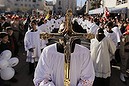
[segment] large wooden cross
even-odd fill
[[[51,34],[45,33],[41,33],[40,36],[41,39],[47,39],[51,38],[56,39],[61,39],[65,42],[63,42],[64,50],[64,55],[65,59],[64,66],[64,86],[70,86],[70,66],[71,52],[71,46],[72,42],[76,39],[90,39],[94,38],[94,35],[92,34],[81,33],[77,33],[72,30],[72,10],[69,9],[69,11],[68,9],[65,17],[65,25],[64,30],[59,33],[49,33]]]

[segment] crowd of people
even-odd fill
[[[95,35],[95,38],[90,40],[90,49],[87,48],[80,45],[82,43],[74,42],[76,43],[72,46],[71,55],[70,72],[71,86],[110,86],[111,68],[112,65],[119,64],[120,62],[120,80],[124,83],[126,83],[127,71],[129,71],[129,59],[128,61],[129,55],[129,20],[128,18],[124,19],[119,18],[115,17],[116,18],[109,17],[108,19],[106,18],[98,17],[85,14],[86,15],[73,16],[72,22],[73,26],[73,30],[76,32],[85,33],[91,33]],[[5,50],[9,50],[12,52],[12,56],[17,58],[19,50],[19,46],[23,45],[27,53],[26,56],[26,62],[28,63],[29,67],[29,74],[34,74],[34,82],[35,86],[63,86],[64,82],[63,80],[64,68],[63,69],[64,62],[64,58],[62,58],[64,53],[64,51],[62,43],[57,43],[51,44],[51,39],[48,39],[44,40],[40,39],[40,35],[42,32],[49,33],[58,33],[59,30],[65,28],[65,16],[57,15],[52,15],[48,17],[48,18],[43,15],[36,16],[32,15],[25,17],[24,17],[14,14],[12,15],[9,14],[5,15],[1,15],[0,22],[0,53],[1,53]],[[36,69],[35,67],[36,64]]]

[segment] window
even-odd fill
[[[36,5],[39,6],[39,4]]]
[[[127,0],[117,0],[116,4],[118,5],[127,3]]]
[[[31,4],[29,4],[29,7],[31,7]]]
[[[36,0],[33,0],[33,2],[36,2]]]
[[[27,7],[27,4],[25,4],[25,7]]]
[[[33,7],[37,7],[34,5],[33,3]]]
[[[18,4],[16,3],[13,5],[18,6]]]
[[[59,5],[61,5],[61,1],[59,1]]]
[[[23,6],[23,4],[20,5]]]

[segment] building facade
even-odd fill
[[[2,1],[3,6],[4,4],[4,9],[8,11],[17,11],[17,10],[25,12],[29,10],[36,9],[43,10],[44,9],[44,5],[45,1],[43,0],[0,0],[0,2]],[[0,4],[1,4],[2,3],[0,3]]]
[[[101,7],[101,0],[88,0],[89,2],[89,10],[94,9]]]
[[[104,13],[105,7],[107,7],[110,13],[114,14],[115,15],[119,15],[123,18],[129,17],[129,0],[89,0],[93,2],[92,3],[96,2],[97,3],[96,1],[100,1],[98,5],[100,5],[98,9],[96,6],[95,9],[89,11],[89,14],[98,14],[102,13],[100,14]]]
[[[104,1],[103,5],[105,6],[103,7],[113,7],[118,9],[118,8],[123,10],[124,12],[125,10],[121,8],[127,8],[126,12],[126,16],[129,17],[129,0],[102,0]],[[110,4],[110,2],[111,2],[111,3]]]
[[[65,14],[67,9],[70,9],[68,8],[72,9],[73,13],[76,13],[77,1],[75,0],[56,0],[56,2],[54,6],[54,13],[59,14]]]

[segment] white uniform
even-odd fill
[[[56,44],[53,44],[45,48],[44,49],[41,55],[35,71],[34,80],[33,79],[35,86],[64,86],[64,54],[62,53],[57,52],[57,48]],[[70,86],[83,86],[81,80],[83,80],[84,81],[86,85],[84,86],[92,86],[92,84],[94,80],[95,75],[94,72],[93,64],[90,55],[90,51],[85,47],[77,44],[76,43],[75,48],[74,52],[71,55],[70,72]],[[47,79],[47,80],[51,80],[53,81],[49,82],[46,84],[42,83]]]
[[[96,77],[105,78],[112,76],[111,75],[110,61],[111,55],[114,55],[116,48],[114,44],[111,39],[110,39],[106,37],[105,37],[99,42],[96,38],[91,40],[91,44],[90,48],[91,52],[91,58],[92,58],[95,70],[95,75]]]
[[[96,34],[97,34],[99,27],[99,26],[94,23],[91,23],[90,29],[89,33]]]
[[[53,17],[50,21],[51,25],[51,32],[55,27],[55,19]]]
[[[115,32],[111,33],[107,32],[107,30],[104,30],[104,32],[105,36],[109,38],[114,42],[114,43],[116,47],[118,42],[117,41],[117,36]]]
[[[41,49],[46,46],[44,44],[44,43],[45,42],[40,39],[40,35],[41,31],[39,30],[35,31],[37,32],[33,32],[30,30],[27,32],[26,32],[24,40],[24,43],[25,51],[27,51],[27,57],[26,62],[28,62],[35,63],[33,62],[38,61],[39,58],[41,53]],[[34,52],[30,52],[29,50],[30,48],[34,48]],[[32,58],[33,57],[35,58]]]
[[[37,28],[43,32],[45,32],[50,33],[51,31],[49,27],[49,23],[48,22],[44,24],[43,24]]]
[[[117,37],[117,42],[120,42],[120,37],[121,39],[122,34],[119,28],[117,27],[113,27],[112,30],[116,33]]]

